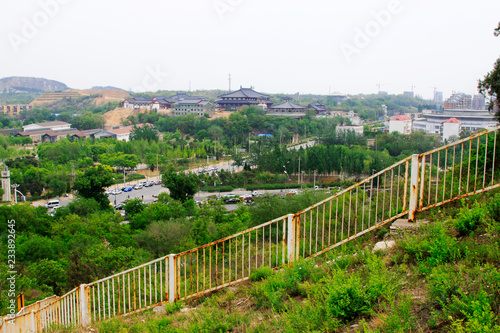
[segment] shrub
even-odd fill
[[[249,279],[251,282],[262,281],[260,280],[266,279],[270,276],[273,275],[273,271],[271,268],[267,267],[263,267],[255,270],[250,274]]]
[[[472,209],[467,206],[461,209],[455,222],[455,230],[464,236],[469,234],[478,228],[483,222],[485,213],[483,209],[476,203]]]
[[[496,194],[493,198],[489,200],[487,206],[488,216],[492,219],[497,222],[500,222],[500,193]]]
[[[329,314],[335,318],[341,319],[344,322],[348,322],[370,311],[373,299],[369,297],[366,287],[362,282],[360,277],[354,274],[348,276],[342,271],[337,271],[332,282],[330,284],[328,300],[327,301]]]

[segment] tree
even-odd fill
[[[165,187],[169,188],[170,195],[174,200],[178,200],[184,202],[189,199],[193,199],[194,196],[198,189],[199,180],[197,176],[193,174],[186,175],[181,173],[178,174],[171,168],[165,172],[165,173],[162,177],[162,181]]]
[[[84,173],[77,176],[73,187],[83,198],[93,198],[100,204],[102,209],[109,207],[109,201],[107,195],[104,194],[104,188],[113,184],[113,178],[112,176],[113,168],[106,165],[99,165],[86,169]]]
[[[479,80],[478,88],[480,93],[484,96],[490,99],[489,109],[491,112],[496,104],[498,108],[498,99],[500,96],[500,58],[498,58],[495,63],[492,71],[487,74],[483,80]],[[500,22],[497,28],[496,28],[494,33],[496,37],[500,36]],[[497,120],[500,121],[500,109],[497,109],[496,116]]]
[[[133,132],[132,130],[131,136],[133,140],[142,140],[153,141],[157,142],[159,140],[157,132],[152,126],[148,126],[138,127],[134,125]]]

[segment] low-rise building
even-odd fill
[[[17,116],[20,112],[25,111],[32,111],[33,107],[31,105],[25,104],[20,104],[16,105],[0,105],[0,111],[4,114],[8,115],[9,117],[13,117]]]
[[[449,141],[451,137],[452,138],[458,139],[460,137],[461,127],[461,123],[458,119],[454,118],[450,118],[442,123],[442,140],[445,141]]]
[[[187,99],[189,100],[180,100],[173,104],[173,114],[176,116],[193,115],[197,117],[201,117],[207,114],[210,118],[215,110],[215,105],[205,99],[201,99],[197,100]]]
[[[278,116],[282,116],[298,118],[303,118],[306,114],[307,108],[297,104],[291,102],[288,100],[283,103],[279,105],[273,106],[268,109],[266,115]]]
[[[468,130],[472,132],[482,129],[498,126],[498,122],[495,118],[494,114],[490,114],[487,110],[457,109],[444,109],[444,111],[436,111],[431,114],[424,114],[424,118],[415,119],[413,123],[413,129],[432,134],[442,134],[442,129],[441,129],[443,122],[451,118],[456,118],[461,124],[461,130]]]
[[[344,125],[340,125],[336,127],[336,131],[337,135],[342,134],[346,134],[350,132],[351,132],[357,135],[364,135],[364,127],[360,125],[354,126]]]
[[[52,131],[67,130],[71,129],[71,124],[61,121],[49,121],[51,122],[36,123],[23,126],[22,127],[25,132],[35,131],[52,130]]]
[[[412,119],[407,116],[403,115],[399,115],[392,118],[389,123],[389,133],[398,132],[401,134],[411,134],[412,130]]]

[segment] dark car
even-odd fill
[[[240,202],[240,199],[235,197],[231,198],[228,198],[224,199],[224,203],[236,203]]]

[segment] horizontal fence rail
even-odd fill
[[[419,156],[420,173],[419,177],[420,187],[419,192],[418,211],[423,211],[468,196],[496,188],[500,185],[500,175],[497,169],[500,162],[500,146],[498,140],[498,129],[492,129],[423,154]]]
[[[167,303],[184,300],[220,289],[247,280],[255,269],[262,267],[279,268],[301,258],[312,258],[406,215],[413,222],[416,213],[468,196],[500,187],[500,147],[497,127],[420,155],[413,155],[316,204],[297,213],[284,216],[236,234],[179,254],[172,254],[94,282],[80,286],[60,297],[54,296],[25,307],[17,314],[12,325],[7,324],[7,316],[0,325],[0,332],[41,332],[56,326],[86,326],[93,322],[143,311]]]
[[[409,171],[411,158],[407,158],[392,166],[331,197],[308,208],[294,215],[296,234],[295,258],[306,258],[318,256],[333,248],[362,235],[382,225],[409,213],[410,178]]]

